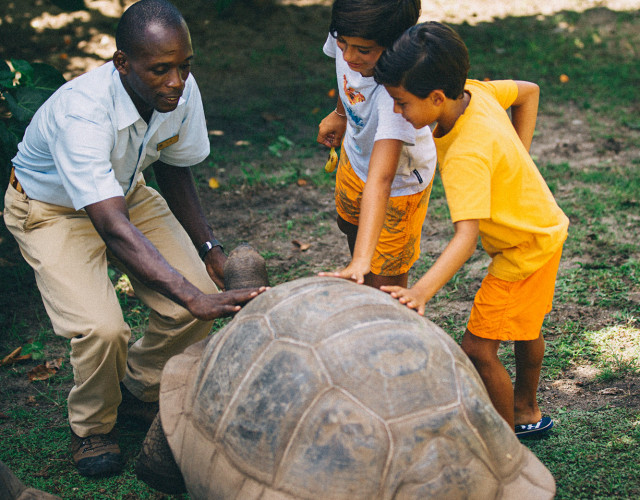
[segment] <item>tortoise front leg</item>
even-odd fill
[[[18,479],[4,463],[0,462],[0,499],[7,500],[60,500],[60,497],[49,494],[33,488],[29,488]]]
[[[152,424],[142,445],[142,449],[136,460],[135,470],[137,477],[151,487],[167,494],[178,494],[187,492],[182,474],[174,458],[163,430],[159,413]]]

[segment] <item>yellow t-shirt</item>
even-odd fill
[[[493,259],[487,272],[505,281],[516,281],[524,279],[543,266],[562,245],[567,236],[568,219],[559,207],[540,173],[514,129],[506,110],[517,97],[517,86],[513,80],[483,82],[468,79],[465,88],[472,97],[464,113],[459,117],[451,131],[442,137],[438,137],[437,128],[434,135],[441,176],[453,222],[478,219],[482,246]]]

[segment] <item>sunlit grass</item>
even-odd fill
[[[636,318],[631,318],[627,324],[617,325],[586,333],[586,337],[593,345],[597,353],[596,366],[600,370],[598,377],[603,380],[608,380],[620,378],[630,375],[636,375],[640,373],[640,332]]]

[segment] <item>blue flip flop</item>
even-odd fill
[[[532,424],[522,425],[515,425],[515,433],[518,438],[538,436],[547,432],[553,427],[554,423],[552,419],[548,416],[544,416],[537,422]]]

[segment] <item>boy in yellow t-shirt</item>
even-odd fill
[[[394,286],[381,287],[402,303],[423,315],[426,304],[475,251],[478,236],[492,260],[475,300],[461,345],[481,376],[495,407],[520,437],[549,430],[553,424],[552,418],[541,415],[536,396],[544,350],[541,328],[544,317],[551,309],[557,271],[569,220],[558,206],[528,152],[536,123],[539,89],[535,83],[508,80],[487,82],[467,80],[469,61],[467,49],[456,32],[442,23],[428,22],[409,29],[379,59],[374,75],[377,82],[383,84],[394,100],[394,110],[418,128],[435,122],[434,136],[441,175],[455,231],[453,238],[428,272],[410,289]],[[515,387],[497,354],[500,343],[507,340],[515,341],[516,373]],[[511,121],[506,111],[511,106]]]

